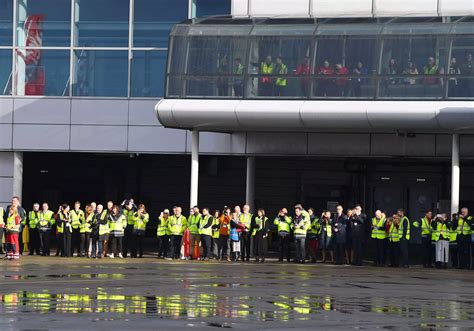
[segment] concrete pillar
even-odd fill
[[[254,210],[255,200],[255,157],[247,157],[246,179],[246,205],[247,203],[250,207],[252,212]]]
[[[19,175],[15,174],[15,152],[0,152],[0,206],[5,207],[11,203],[11,198],[15,195],[14,182],[15,182],[14,177]]]
[[[460,167],[459,144],[459,134],[453,134],[452,141],[452,169],[451,180],[452,178],[451,187],[451,214],[459,212],[460,187]]]
[[[13,195],[16,196],[20,197],[20,201],[22,198],[23,174],[23,152],[14,152],[13,177]]]
[[[199,171],[199,131],[196,129],[192,131],[192,142],[191,165],[191,175],[190,196],[190,208],[198,204],[198,193]]]

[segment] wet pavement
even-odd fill
[[[322,265],[300,265],[271,263],[259,264],[252,263],[170,262],[149,258],[137,260],[98,260],[25,257],[18,261],[0,261],[0,330],[35,329],[176,329],[228,328],[243,329],[374,329],[411,328],[464,330],[474,328],[474,271],[424,269],[420,268],[400,269]]]

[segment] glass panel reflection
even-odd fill
[[[75,22],[78,32],[77,45],[85,47],[100,46],[128,47],[129,0],[76,0],[76,18]]]
[[[11,95],[12,87],[11,88],[12,80],[12,49],[0,49],[0,95]]]
[[[12,40],[13,32],[12,34],[13,20],[13,0],[0,0],[0,46],[12,46],[13,44]]]
[[[18,49],[16,53],[17,78],[16,89],[17,95],[33,95],[56,96],[69,96],[69,81],[70,51],[52,50],[28,49]]]
[[[131,97],[154,97],[163,95],[163,85],[165,73],[165,70],[167,51],[134,51],[132,63],[131,92]]]
[[[73,95],[78,96],[93,96],[116,97],[127,97],[128,57],[128,51],[110,51],[88,50],[77,50],[75,53],[75,73],[73,89]]]
[[[59,0],[44,0],[38,1],[18,0],[17,11],[18,24],[17,27],[17,44],[22,47],[43,46],[70,46],[70,40],[71,1]]]

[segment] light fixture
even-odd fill
[[[426,179],[424,178],[417,178],[417,180],[416,178],[417,182],[426,182]]]
[[[390,177],[382,177],[379,179],[387,181],[391,179]]]

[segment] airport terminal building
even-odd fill
[[[457,210],[460,204],[474,208],[474,8],[471,0],[330,0],[41,0],[0,0],[0,205],[6,205],[13,194],[21,195],[27,208],[34,200],[59,202],[120,200],[131,195],[146,204],[152,215],[175,204],[192,205],[197,203],[215,208],[247,202],[256,207],[264,207],[272,217],[279,208],[300,202],[319,211],[339,203],[348,207],[360,202],[369,214],[380,208],[390,213],[403,206],[411,219],[420,217],[428,209],[446,212]]]

